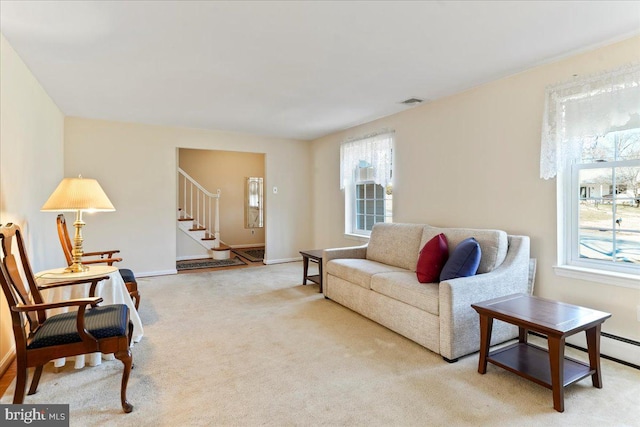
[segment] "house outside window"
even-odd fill
[[[558,207],[558,263],[555,269],[558,274],[628,287],[640,288],[640,65],[633,65],[600,75],[547,88],[547,100],[543,122],[543,136],[541,158],[541,178],[550,178],[557,175]]]
[[[393,133],[389,132],[383,133],[344,143],[341,146],[341,186],[345,194],[345,235],[369,236],[375,223],[384,222],[392,222],[392,173]]]

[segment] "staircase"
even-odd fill
[[[219,202],[221,195],[219,188],[215,194],[208,191],[183,170],[178,168],[178,228],[188,235],[211,253],[212,259],[230,259],[230,247],[226,245],[220,240],[219,221]]]

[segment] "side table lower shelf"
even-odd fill
[[[319,275],[313,275],[311,276],[306,276],[306,280],[308,280],[312,282],[317,284],[321,284],[321,276]]]
[[[546,349],[526,343],[519,342],[498,350],[489,353],[487,361],[495,365],[503,368],[549,389],[552,389],[551,374],[549,355]],[[562,386],[565,387],[591,375],[595,372],[587,365],[579,361],[564,356],[564,369],[563,382]]]

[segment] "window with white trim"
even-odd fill
[[[585,143],[582,158],[572,166],[568,203],[573,208],[568,222],[572,224],[569,247],[571,251],[569,258],[571,264],[617,271],[624,271],[640,273],[640,128],[610,132],[594,140],[592,144]]]
[[[580,79],[547,88],[541,158],[541,176],[546,179],[557,175],[558,207],[558,267],[597,274],[591,279],[600,281],[607,273],[630,279],[630,286],[640,286],[640,65],[634,65],[584,79]]]
[[[392,222],[392,174],[393,132],[385,132],[380,134],[346,142],[341,145],[341,186],[345,194],[345,233],[352,235],[369,236],[374,224],[381,222]]]

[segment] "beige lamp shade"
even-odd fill
[[[115,208],[97,181],[93,179],[79,177],[77,178],[64,178],[42,207],[41,211],[101,211],[115,211]]]

